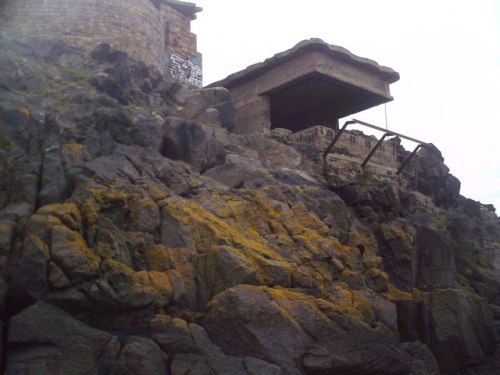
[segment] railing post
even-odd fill
[[[409,162],[416,154],[420,148],[425,146],[427,145],[422,144],[418,144],[411,154],[406,158],[400,167],[397,172],[398,177],[399,176]]]
[[[385,138],[390,135],[394,135],[392,133],[388,132],[386,132],[378,141],[377,143],[372,149],[361,165],[361,166],[363,169],[377,150],[382,144]]]
[[[396,136],[419,144],[417,146],[413,151],[404,161],[397,171],[397,176],[399,176],[409,162],[416,154],[420,148],[428,146],[428,144],[417,139],[406,136],[402,134],[385,129],[372,124],[355,119],[353,119],[344,123],[343,127],[338,131],[332,141],[323,154],[323,166],[325,177],[327,168],[326,163],[326,159],[328,154],[333,148],[340,138],[346,129],[348,125],[354,124],[358,124],[377,130],[384,132],[384,135],[378,140],[377,144],[373,147],[368,155],[364,160],[361,165],[362,168],[366,168],[365,167],[374,154],[382,144],[387,136]]]
[[[352,120],[348,121],[347,121],[340,130],[338,130],[334,138],[323,154],[323,159],[325,159],[328,154],[337,142],[342,134],[345,130],[348,125],[356,123],[356,121]]]

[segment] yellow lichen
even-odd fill
[[[375,315],[372,304],[362,292],[358,291],[352,291],[352,306],[361,313],[364,318],[365,322],[375,322]]]
[[[169,255],[168,248],[163,245],[155,245],[145,250],[144,254],[147,262],[148,268],[152,271],[157,271],[162,272],[172,268],[173,262]]]
[[[84,148],[83,144],[69,143],[68,144],[64,144],[62,147],[62,151],[63,155],[64,155],[71,158],[72,159],[76,159],[82,156]]]
[[[32,117],[32,115],[31,111],[28,106],[23,105],[19,110],[24,116],[27,119]]]
[[[411,293],[406,292],[401,290],[391,283],[388,283],[387,287],[389,300],[395,301],[398,300],[410,300],[413,298]]]
[[[70,228],[77,231],[80,230],[81,224],[81,215],[77,205],[74,203],[69,202],[62,204],[51,204],[41,207],[37,212],[37,214],[44,215],[51,215],[57,217],[63,223]]]

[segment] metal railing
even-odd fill
[[[334,138],[323,154],[323,162],[326,167],[326,158],[335,145],[337,143],[341,136],[349,125],[357,124],[371,128],[380,131],[384,133],[382,137],[378,141],[376,145],[372,148],[362,163],[360,167],[364,168],[378,149],[382,145],[384,141],[387,136],[396,136],[400,138],[405,139],[417,143],[416,147],[408,157],[404,160],[400,166],[397,171],[398,177],[404,169],[412,158],[416,155],[419,149],[423,147],[427,147],[429,144],[414,138],[386,129],[377,126],[366,122],[355,119],[353,119],[346,122],[336,133]]]

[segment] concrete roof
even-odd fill
[[[383,81],[387,83],[392,83],[398,81],[400,77],[399,73],[388,67],[382,66],[376,62],[367,58],[356,56],[346,49],[342,47],[328,44],[318,38],[311,39],[302,41],[292,48],[284,52],[278,53],[262,62],[250,66],[245,69],[230,75],[224,79],[210,84],[209,87],[223,86],[229,89],[234,86],[253,78],[302,54],[312,52],[321,52],[343,60],[364,70],[370,71],[378,76]]]
[[[196,13],[202,11],[202,7],[197,7],[194,3],[175,0],[163,0],[163,2],[182,13],[193,20],[196,19]]]

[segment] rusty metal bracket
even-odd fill
[[[350,120],[353,121],[358,124],[371,128],[384,132],[389,132],[393,134],[395,136],[397,136],[404,139],[427,146],[427,143],[424,142],[407,136],[393,131],[390,131],[381,127],[365,122],[355,119]]]
[[[406,158],[399,168],[397,172],[398,177],[402,172],[411,159],[416,155],[419,149],[426,146],[426,144],[418,144],[411,154]]]
[[[400,138],[405,139],[418,144],[411,154],[407,157],[397,171],[397,175],[399,176],[410,161],[417,153],[420,148],[428,146],[428,143],[426,143],[417,139],[409,137],[400,133],[394,132],[372,124],[362,121],[356,119],[352,119],[346,122],[345,122],[341,129],[337,131],[335,136],[332,141],[323,154],[323,166],[326,171],[326,158],[340,138],[348,126],[353,124],[357,124],[371,128],[380,131],[384,133],[382,137],[378,141],[376,145],[372,148],[370,152],[361,165],[363,169],[375,153],[382,144],[387,136],[396,136]]]
[[[351,121],[347,121],[343,126],[336,134],[334,138],[323,154],[323,159],[325,159],[328,154],[340,138],[343,133],[347,127],[349,125],[354,124],[357,122],[354,120],[349,120]]]
[[[387,136],[393,135],[393,133],[389,132],[385,132],[383,136],[379,139],[377,143],[372,149],[361,165],[362,168],[364,168],[374,154],[382,144],[384,140]]]

